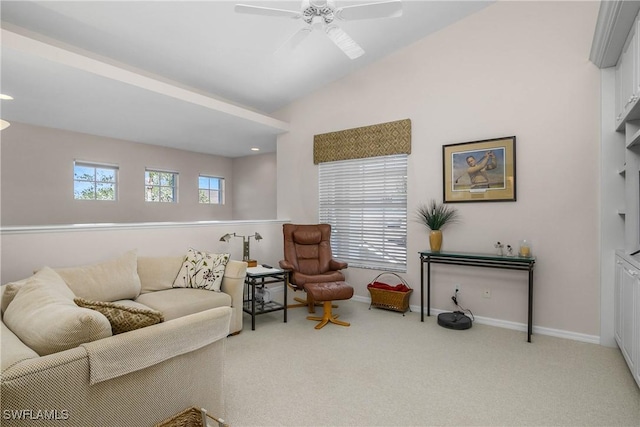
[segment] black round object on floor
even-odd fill
[[[438,315],[438,323],[439,325],[449,329],[462,330],[468,329],[472,327],[472,323],[471,319],[462,312],[457,311],[455,312],[448,312],[442,313]]]

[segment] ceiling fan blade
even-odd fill
[[[355,59],[361,56],[365,53],[363,49],[345,32],[340,28],[334,25],[330,25],[325,30],[329,38],[351,59]]]
[[[312,27],[304,27],[292,35],[276,52],[276,54],[286,51],[292,51],[312,32]]]
[[[259,15],[268,16],[285,17],[295,19],[299,18],[303,15],[298,11],[288,10],[248,5],[240,4],[236,4],[234,9],[236,13],[241,13]]]
[[[402,16],[402,0],[389,0],[383,2],[363,4],[359,5],[347,6],[337,9],[335,13],[338,18],[344,20],[372,19],[377,18],[393,18]]]

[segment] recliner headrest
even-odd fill
[[[322,234],[320,230],[296,230],[292,233],[293,237],[293,241],[298,244],[306,244],[304,245],[318,244],[322,241]]]

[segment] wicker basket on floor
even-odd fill
[[[229,425],[224,422],[224,420],[213,417],[207,413],[205,409],[195,407],[191,407],[155,425],[154,427],[229,427]],[[215,423],[208,423],[208,419]]]
[[[410,311],[409,302],[410,296],[413,290],[402,277],[394,273],[389,272],[385,272],[378,275],[367,287],[371,296],[371,303],[370,308],[373,307],[396,311],[404,314],[406,311]],[[381,276],[386,275],[384,274],[394,276],[402,282],[409,290],[404,292],[377,288],[373,286]]]

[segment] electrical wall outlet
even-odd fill
[[[489,289],[485,289],[483,292],[483,297],[486,298],[491,298],[491,291]]]
[[[455,284],[455,288],[454,292],[459,293],[461,292],[461,285],[459,284]]]

